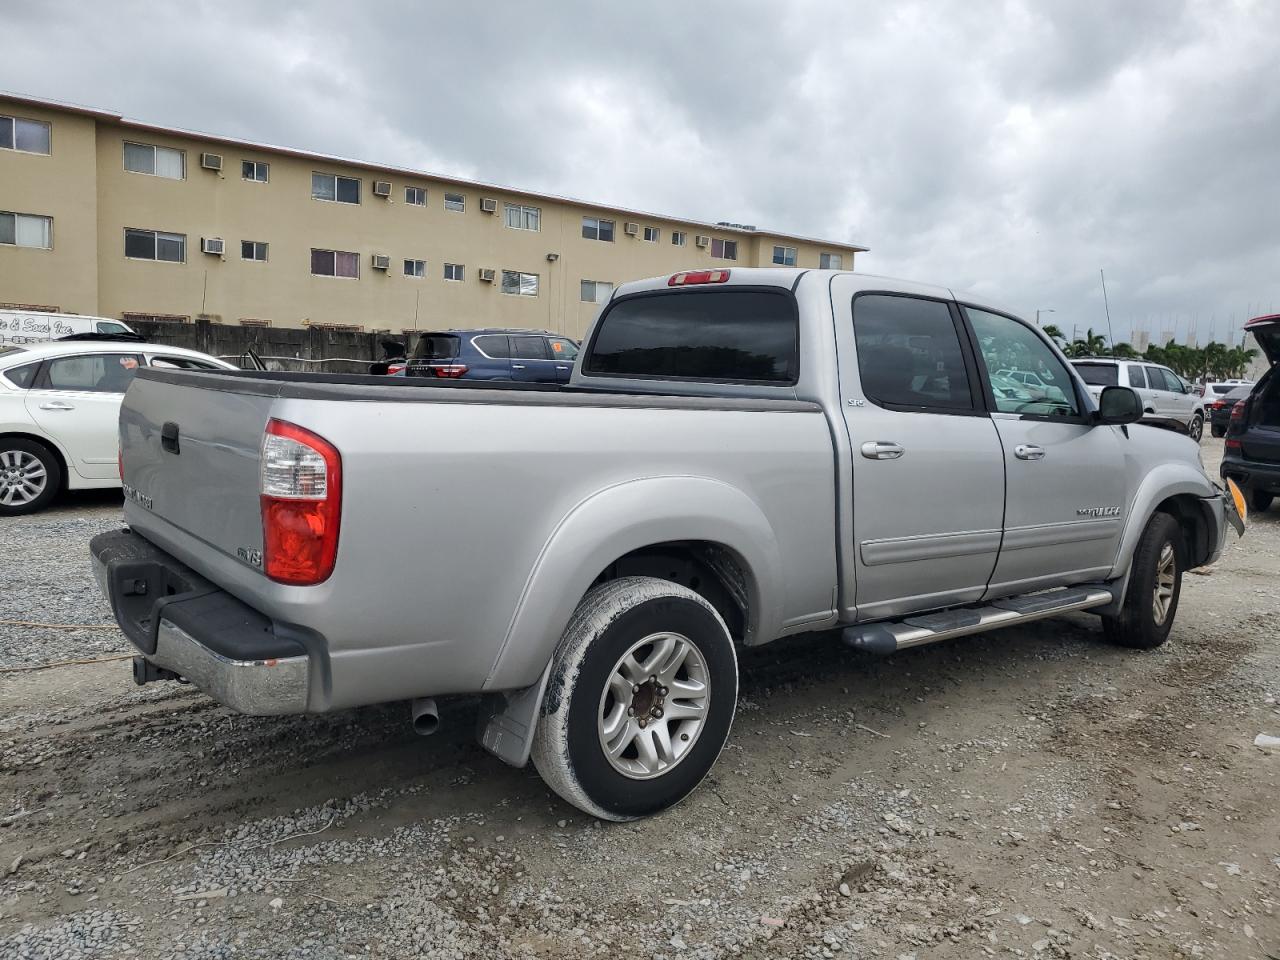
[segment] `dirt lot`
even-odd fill
[[[641,823],[602,826],[555,799],[531,770],[513,771],[473,743],[474,701],[442,703],[443,732],[425,741],[411,734],[404,704],[321,717],[254,720],[230,714],[194,690],[166,683],[134,688],[126,661],[0,675],[0,957],[722,957],[1280,957],[1280,753],[1253,746],[1257,733],[1280,736],[1280,507],[1272,509],[1204,575],[1188,575],[1171,643],[1150,654],[1108,648],[1087,614],[928,647],[880,660],[851,654],[829,636],[799,638],[744,656],[741,706],[729,746],[703,788],[672,813]],[[0,619],[91,625],[78,630],[0,624],[0,667],[124,652],[86,566],[88,536],[119,524],[119,498],[97,495],[0,527],[5,563]],[[1204,457],[1215,472],[1222,441],[1204,440]]]

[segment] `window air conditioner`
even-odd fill
[[[222,155],[204,152],[206,153],[201,153],[201,166],[206,169],[213,171],[221,171],[223,166],[223,159]]]
[[[389,255],[374,254],[372,257],[372,265],[374,269],[381,270],[388,270],[390,266],[390,259]]]
[[[490,198],[481,198],[480,204],[482,212],[489,213],[495,213],[497,208],[497,200]]]
[[[710,237],[702,235],[697,235],[695,238],[695,245],[700,248],[708,247],[710,243]]]
[[[376,180],[373,183],[373,191],[374,195],[382,197],[390,197],[392,190],[392,184],[390,181]]]
[[[481,268],[478,273],[479,279],[484,282],[494,282],[496,274],[495,268]]]
[[[624,224],[624,233],[631,236],[637,236],[639,232],[639,224],[632,222],[628,222]]]
[[[224,240],[220,238],[202,238],[201,243],[201,249],[203,253],[208,254],[222,256],[224,253]]]

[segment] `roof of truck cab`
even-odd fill
[[[701,284],[684,287],[670,287],[671,278],[687,273],[727,272],[728,280],[713,285],[720,288],[739,286],[771,286],[792,289],[802,277],[832,278],[840,276],[854,277],[862,281],[876,281],[875,288],[893,292],[915,293],[946,299],[954,299],[952,291],[943,286],[846,270],[831,270],[778,267],[702,267],[661,275],[620,284],[614,291],[614,296],[664,289],[699,289],[708,285]]]

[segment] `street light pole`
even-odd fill
[[[1039,327],[1040,325],[1040,315],[1043,313],[1052,313],[1057,311],[1051,308],[1038,308],[1036,311],[1036,326]]]

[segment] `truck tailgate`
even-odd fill
[[[143,528],[158,519],[230,556],[246,560],[246,554],[261,551],[263,537],[259,495],[259,464],[261,443],[274,399],[269,393],[231,392],[209,388],[220,379],[215,375],[166,372],[158,377],[142,371],[130,388],[122,405],[120,427],[122,477],[130,518],[142,516]]]

